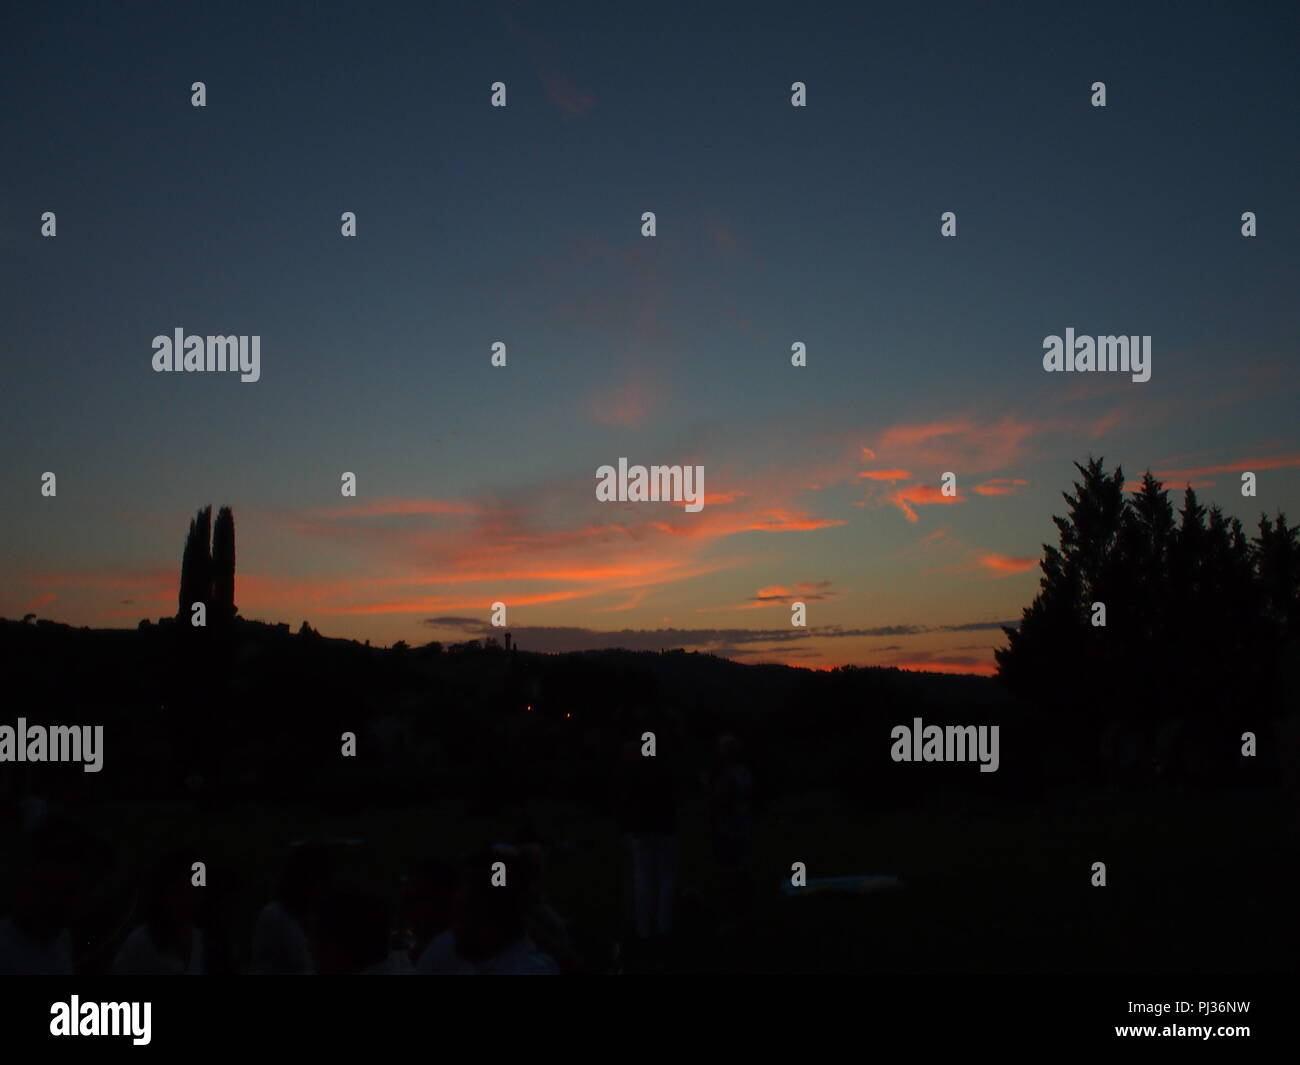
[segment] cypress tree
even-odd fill
[[[212,561],[210,550],[211,506],[199,510],[191,521],[183,552],[179,594],[178,618],[184,621],[189,617],[194,602],[203,602],[210,610]]]
[[[227,506],[219,510],[213,531],[212,548],[212,607],[215,617],[228,622],[235,616],[236,610],[234,599],[235,577],[235,530],[232,510]]]

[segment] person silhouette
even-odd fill
[[[123,975],[204,975],[207,971],[204,937],[195,922],[196,905],[195,890],[190,881],[191,869],[187,854],[172,852],[159,859],[151,873],[145,892],[145,920],[127,936],[112,963],[111,972]]]
[[[741,743],[734,735],[724,734],[718,740],[716,767],[710,782],[713,851],[719,868],[722,887],[728,908],[738,916],[745,916],[752,898],[753,838],[753,776],[743,759]]]
[[[637,741],[629,740],[624,744],[617,798],[618,819],[631,849],[631,892],[634,929],[640,941],[671,934],[678,869],[678,808],[669,752],[657,750],[654,755],[645,755]]]
[[[473,856],[466,864],[457,898],[452,926],[434,938],[420,959],[417,969],[419,974],[446,975],[558,975],[559,969],[554,959],[539,948],[528,932],[528,895],[516,878],[510,878],[507,859],[506,883],[494,884],[493,865],[503,860],[496,852],[488,850]]]
[[[83,856],[87,847],[83,834],[68,824],[47,821],[30,832],[26,876],[21,876],[10,914],[0,921],[0,975],[72,975],[74,971],[73,947],[71,926],[83,896]]]
[[[259,914],[253,933],[251,972],[258,974],[282,975],[310,975],[316,971],[308,933],[316,918],[319,904],[326,890],[330,866],[328,851],[320,845],[300,844],[291,847],[275,898],[265,906]]]

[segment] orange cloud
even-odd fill
[[[1216,474],[1300,467],[1300,453],[1292,453],[1264,458],[1245,459],[1233,462],[1198,467],[1154,472],[1154,476],[1163,481],[1182,482]]]
[[[666,522],[655,522],[653,527],[664,533],[687,538],[715,538],[753,531],[781,532],[810,531],[845,525],[843,520],[817,518],[804,511],[787,510],[778,508],[761,512],[715,515],[705,519],[700,515],[709,514],[707,510],[688,516],[694,519],[673,525]]]
[[[1013,478],[994,478],[974,485],[973,489],[976,493],[986,496],[998,496],[1014,494],[1019,488],[1028,485],[1028,480]]]
[[[863,471],[858,474],[858,479],[893,482],[911,479],[912,475],[909,471],[898,469],[888,469],[884,470],[875,470]]]
[[[316,607],[319,612],[326,615],[364,615],[438,612],[452,610],[478,610],[487,615],[491,608],[491,601],[480,599],[458,601],[444,597],[434,596],[425,596],[358,605],[333,607]],[[515,607],[568,600],[581,597],[583,593],[576,591],[562,591],[525,596],[510,596],[508,606]]]
[[[1035,445],[1053,436],[1094,439],[1115,428],[1123,416],[1117,410],[1092,418],[1060,416],[1030,419],[1012,413],[990,421],[971,416],[959,416],[923,422],[899,424],[886,429],[877,442],[875,451],[885,456],[887,461],[901,461],[913,466],[952,469],[959,461],[964,472],[997,471],[1020,465],[1034,456]]]
[[[484,604],[499,600],[511,605],[581,604],[586,611],[637,614],[655,593],[673,589],[678,598],[669,609],[690,610],[709,595],[691,601],[691,588],[709,575],[753,564],[748,541],[737,546],[734,537],[816,532],[846,523],[805,506],[807,477],[824,471],[800,465],[775,467],[730,480],[720,467],[711,481],[705,509],[695,514],[670,504],[603,504],[596,501],[588,477],[514,488],[505,503],[497,495],[443,498],[424,496],[345,500],[290,510],[248,508],[240,512],[240,567],[236,577],[236,602],[243,617],[269,620],[354,616],[413,615],[487,612]],[[56,593],[61,610],[94,624],[122,605],[140,606],[117,614],[141,617],[175,613],[179,569],[171,564],[145,572],[42,572],[32,564],[11,585],[11,609]],[[790,595],[826,594],[815,585],[792,585]]]
[[[973,423],[967,419],[928,422],[909,425],[904,424],[892,427],[883,434],[880,442],[883,449],[887,451],[896,448],[926,443],[936,439],[960,435],[967,435],[973,430]]]
[[[996,577],[1005,577],[1019,574],[1033,569],[1037,563],[1037,558],[1016,558],[993,553],[985,553],[979,556],[979,564]]]
[[[636,590],[633,594],[627,601],[613,606],[593,609],[593,613],[600,613],[621,612],[633,609],[641,604],[647,593],[648,589],[641,588]]]
[[[901,510],[909,522],[915,522],[919,520],[913,506],[920,506],[946,504],[954,504],[962,501],[960,495],[946,496],[939,489],[929,485],[919,483],[905,486],[890,493],[886,498]]]
[[[821,516],[794,504],[806,469],[767,471],[748,482],[714,484],[700,513],[669,504],[600,504],[583,490],[577,511],[571,485],[557,491],[549,484],[516,495],[509,506],[493,500],[384,499],[355,509],[347,504],[278,515],[297,534],[346,551],[353,576],[337,579],[240,578],[236,602],[264,614],[300,609],[310,614],[444,613],[477,610],[481,600],[516,604],[593,600],[591,611],[631,611],[640,605],[647,589],[679,585],[749,561],[735,551],[706,555],[713,544],[744,533],[814,531],[844,524],[842,520]],[[372,565],[358,564],[356,555],[368,556]]]
[[[952,468],[952,463],[959,458],[966,471],[996,470],[1017,464],[1029,454],[1028,444],[1031,439],[1048,431],[1049,425],[1022,419],[1014,415],[1007,415],[990,423],[967,417],[892,427],[882,435],[878,449],[888,455],[904,452],[907,459],[915,464]]]

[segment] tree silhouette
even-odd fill
[[[1216,505],[1206,510],[1189,485],[1177,515],[1162,484],[1148,472],[1126,499],[1122,469],[1106,474],[1102,459],[1090,459],[1086,466],[1074,464],[1082,477],[1065,496],[1067,516],[1055,518],[1060,546],[1045,545],[1039,594],[1025,611],[1018,631],[1005,628],[1009,646],[995,651],[1000,679],[1016,694],[1040,704],[1087,712],[1105,709],[1133,716],[1184,717],[1201,712],[1216,713],[1266,701],[1282,643],[1300,633],[1300,538],[1281,513],[1274,521],[1261,516],[1259,537],[1251,542],[1237,518],[1228,519]],[[1105,603],[1106,626],[1092,625],[1093,603]]]
[[[1253,542],[1264,612],[1273,623],[1285,628],[1292,637],[1300,633],[1300,528],[1288,527],[1284,516],[1279,514],[1274,522],[1262,516],[1259,527],[1260,534]]]
[[[236,614],[234,599],[235,577],[235,531],[233,513],[229,507],[222,507],[218,513],[213,531],[212,552],[212,596],[214,617],[223,622],[230,622]]]
[[[195,602],[203,602],[206,609],[210,607],[212,580],[212,560],[210,551],[211,505],[200,509],[191,521],[183,552],[179,594],[178,618],[186,620]]]
[[[233,513],[229,507],[221,507],[214,526],[210,505],[200,509],[191,521],[183,552],[180,582],[178,618],[188,620],[194,602],[204,602],[210,624],[228,624],[235,616],[234,592],[235,576],[235,531]]]

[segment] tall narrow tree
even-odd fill
[[[223,621],[229,621],[235,616],[236,610],[234,600],[235,578],[235,528],[232,510],[228,506],[220,508],[214,525],[212,543],[212,607],[215,617]]]
[[[199,510],[191,522],[183,553],[179,595],[178,617],[184,620],[189,617],[194,602],[203,602],[207,608],[211,599],[212,563],[210,548],[211,524],[211,506]]]

